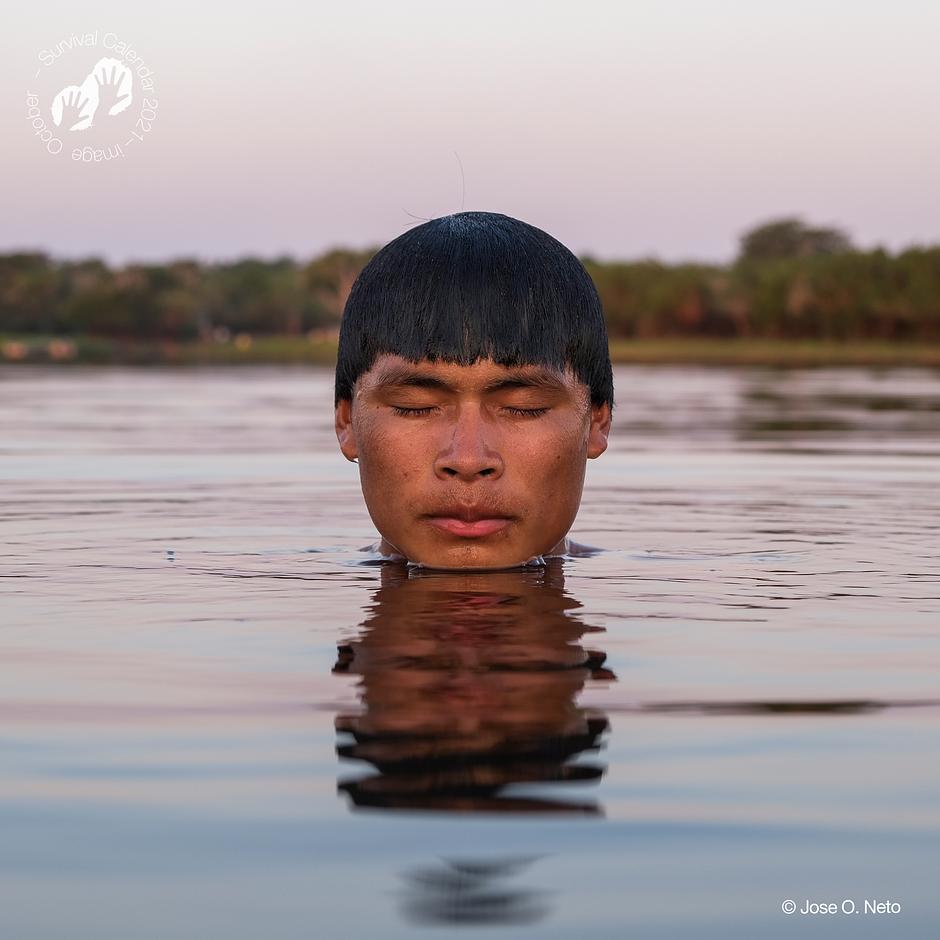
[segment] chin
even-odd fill
[[[432,563],[412,562],[413,565],[432,571],[459,572],[491,572],[509,570],[528,567],[527,562],[492,563],[488,564],[482,563],[477,564],[457,562],[450,564],[443,562]]]
[[[413,563],[429,569],[456,571],[486,571],[522,567],[539,553],[523,553],[508,551],[504,549],[487,550],[483,547],[456,547],[449,549],[429,550],[408,558]]]

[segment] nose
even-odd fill
[[[497,478],[503,473],[503,463],[495,439],[497,432],[487,420],[478,405],[460,404],[453,424],[449,425],[444,433],[446,440],[435,461],[435,474],[442,479],[460,479],[470,483],[478,478]]]

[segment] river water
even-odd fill
[[[0,374],[0,936],[16,940],[423,937],[936,937],[940,932],[936,878],[940,824],[940,373],[921,371],[616,368],[617,407],[609,451],[589,464],[582,509],[571,535],[603,553],[510,572],[468,575],[405,571],[359,551],[376,537],[358,491],[357,468],[339,455],[332,427],[332,375],[324,369],[262,368],[159,370],[6,367]],[[800,914],[805,902],[836,903],[837,914]],[[891,905],[882,914],[865,910],[865,901]]]

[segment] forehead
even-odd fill
[[[371,369],[360,376],[357,386],[359,392],[406,387],[419,387],[436,388],[454,392],[483,393],[510,388],[532,388],[579,396],[582,390],[582,384],[570,369],[563,372],[543,365],[504,366],[485,358],[468,365],[426,359],[414,362],[394,354],[383,354],[377,357]]]

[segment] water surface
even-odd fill
[[[611,448],[589,466],[584,499],[572,536],[606,551],[533,569],[479,575],[412,572],[367,558],[357,549],[375,539],[352,466],[339,455],[332,429],[332,376],[313,369],[104,370],[20,367],[0,370],[0,832],[0,936],[18,938],[260,938],[459,936],[934,937],[940,929],[935,883],[940,831],[940,374],[926,371],[619,368]],[[856,915],[784,915],[782,900],[856,901]],[[900,902],[900,914],[863,914],[864,899]]]

